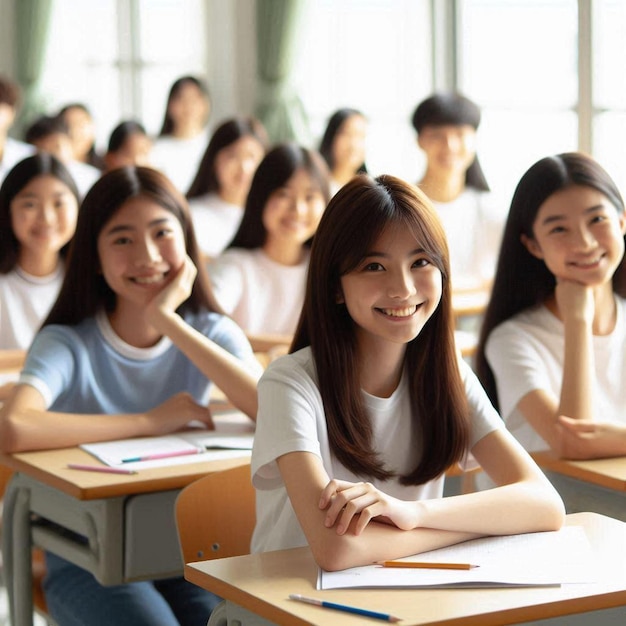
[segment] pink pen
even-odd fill
[[[67,465],[68,469],[96,472],[114,474],[121,474],[128,475],[138,473],[135,471],[122,468],[118,468],[106,466],[98,466],[78,464],[71,463]]]
[[[202,451],[198,449],[192,449],[194,450],[175,451],[151,454],[123,459],[121,463],[126,463],[146,461],[170,458],[174,457],[191,455],[198,454]]]

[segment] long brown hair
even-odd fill
[[[442,275],[442,295],[439,305],[418,336],[408,343],[405,358],[405,370],[408,375],[413,418],[422,451],[422,458],[414,469],[399,480],[404,484],[422,484],[440,475],[465,454],[469,436],[469,412],[454,341],[454,323],[452,314],[448,248],[442,227],[427,197],[416,188],[392,176],[371,177],[360,174],[339,191],[330,202],[322,218],[312,246],[304,305],[292,346],[291,352],[310,345],[315,362],[328,428],[331,449],[343,465],[358,475],[387,479],[393,476],[376,455],[372,446],[372,426],[363,403],[359,380],[359,369],[354,365],[357,358],[355,325],[344,304],[337,304],[341,276],[353,270],[361,261],[385,229],[396,226],[409,229]]]
[[[59,295],[44,324],[59,324],[74,325],[95,314],[102,308],[108,311],[115,310],[116,296],[101,274],[97,245],[98,236],[107,223],[127,200],[137,197],[144,197],[158,204],[176,216],[182,227],[187,252],[198,271],[191,295],[178,309],[182,314],[188,311],[197,312],[203,309],[211,311],[222,312],[211,291],[207,275],[200,257],[186,200],[168,179],[158,171],[144,167],[124,167],[105,174],[93,186],[84,199],[79,214],[75,235],[70,248],[65,278]]]

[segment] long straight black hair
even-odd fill
[[[494,375],[486,359],[485,347],[491,331],[497,326],[523,310],[542,303],[554,292],[556,280],[543,261],[532,255],[521,241],[521,236],[534,237],[533,225],[540,207],[553,194],[575,185],[592,188],[606,196],[620,214],[624,212],[624,202],[616,185],[607,172],[593,158],[581,153],[564,153],[539,160],[523,175],[515,190],[504,230],[491,297],[483,321],[475,361],[476,372],[495,407],[499,407]],[[618,294],[626,298],[626,265],[623,258],[613,277],[613,289]]]
[[[5,274],[13,270],[17,264],[19,258],[20,244],[13,232],[11,220],[11,204],[16,195],[33,180],[40,176],[52,176],[66,185],[76,200],[80,204],[79,194],[74,180],[67,169],[60,160],[50,154],[42,152],[27,158],[15,165],[7,175],[0,188],[0,274]],[[65,258],[70,245],[69,241],[60,251],[61,258]]]
[[[112,171],[102,176],[93,186],[84,199],[79,214],[75,235],[70,249],[65,277],[60,293],[44,324],[57,324],[76,325],[86,318],[94,316],[100,309],[111,311],[115,309],[116,295],[101,274],[97,243],[99,235],[108,222],[126,201],[137,197],[144,197],[171,212],[180,222],[184,235],[186,251],[198,271],[190,297],[177,309],[181,313],[188,311],[197,312],[203,309],[211,311],[222,312],[212,293],[204,267],[201,261],[186,200],[168,179],[158,171],[144,167],[124,167]]]

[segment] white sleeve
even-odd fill
[[[252,457],[252,474],[254,486],[259,489],[272,489],[282,482],[276,461],[281,456],[290,452],[299,451],[310,452],[321,457],[317,420],[323,417],[321,400],[317,387],[303,369],[288,355],[273,362],[264,373],[258,385],[259,404]]]
[[[549,375],[545,364],[537,348],[537,339],[526,332],[516,324],[511,322],[506,322],[492,331],[486,343],[485,354],[495,379],[499,403],[500,413],[506,421],[511,414],[516,408],[518,403],[525,395],[534,390],[541,389],[551,393],[548,381]]]

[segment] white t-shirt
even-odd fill
[[[304,261],[294,266],[286,266],[273,261],[260,249],[246,249],[232,248],[227,250],[219,257],[207,265],[216,298],[221,307],[249,334],[273,334],[292,335],[295,331],[303,303],[309,258],[308,249]]]
[[[198,135],[190,139],[182,139],[169,136],[157,137],[154,142],[151,154],[151,161],[154,167],[162,172],[174,183],[181,193],[186,194],[197,173],[202,158],[209,142],[209,131],[206,129]]]
[[[449,203],[432,202],[442,223],[449,244],[452,282],[456,289],[477,287],[494,276],[505,210],[499,210],[492,194],[467,187],[459,197]]]
[[[238,229],[243,216],[243,207],[225,201],[216,193],[211,192],[203,196],[188,200],[197,241],[203,254],[212,258],[219,256],[228,246]]]
[[[495,377],[501,414],[511,432],[529,452],[548,449],[548,445],[536,432],[517,409],[517,404],[525,395],[534,390],[544,390],[556,398],[560,397],[563,373],[564,345],[563,323],[544,306],[540,305],[520,313],[496,327],[490,335],[486,345],[486,357]],[[594,402],[594,414],[603,421],[626,424],[626,300],[616,297],[617,309],[616,326],[611,334],[604,336],[593,336],[593,349],[595,365],[595,378],[593,382]]]
[[[84,198],[84,197],[96,181],[100,179],[101,173],[96,167],[75,160],[65,163],[65,164],[73,179],[79,192],[80,198]]]
[[[326,421],[311,350],[307,347],[293,354],[282,357],[271,363],[259,382],[259,405],[252,458],[252,479],[257,492],[257,520],[252,542],[252,552],[259,552],[307,545],[306,539],[294,512],[276,462],[281,455],[296,451],[310,452],[319,457],[330,477],[355,482],[364,479],[353,474],[338,461],[330,450]],[[404,473],[415,467],[421,454],[420,445],[413,430],[407,379],[403,376],[399,386],[390,398],[378,398],[362,392],[372,419],[374,435],[374,446],[387,468]],[[467,364],[460,362],[460,367],[471,411],[471,431],[469,449],[490,432],[504,428],[503,422],[493,408],[480,384]],[[405,500],[442,498],[444,475],[423,485],[401,485],[397,478],[386,481],[369,479],[375,486],[390,495]]]
[[[42,277],[31,276],[18,267],[7,274],[0,275],[0,349],[19,349],[26,350],[30,345],[41,324],[56,300],[63,281],[64,271],[64,265],[60,262],[57,269],[50,275]]]
[[[12,168],[19,162],[35,153],[35,148],[30,145],[13,139],[7,136],[0,162],[0,185]]]

